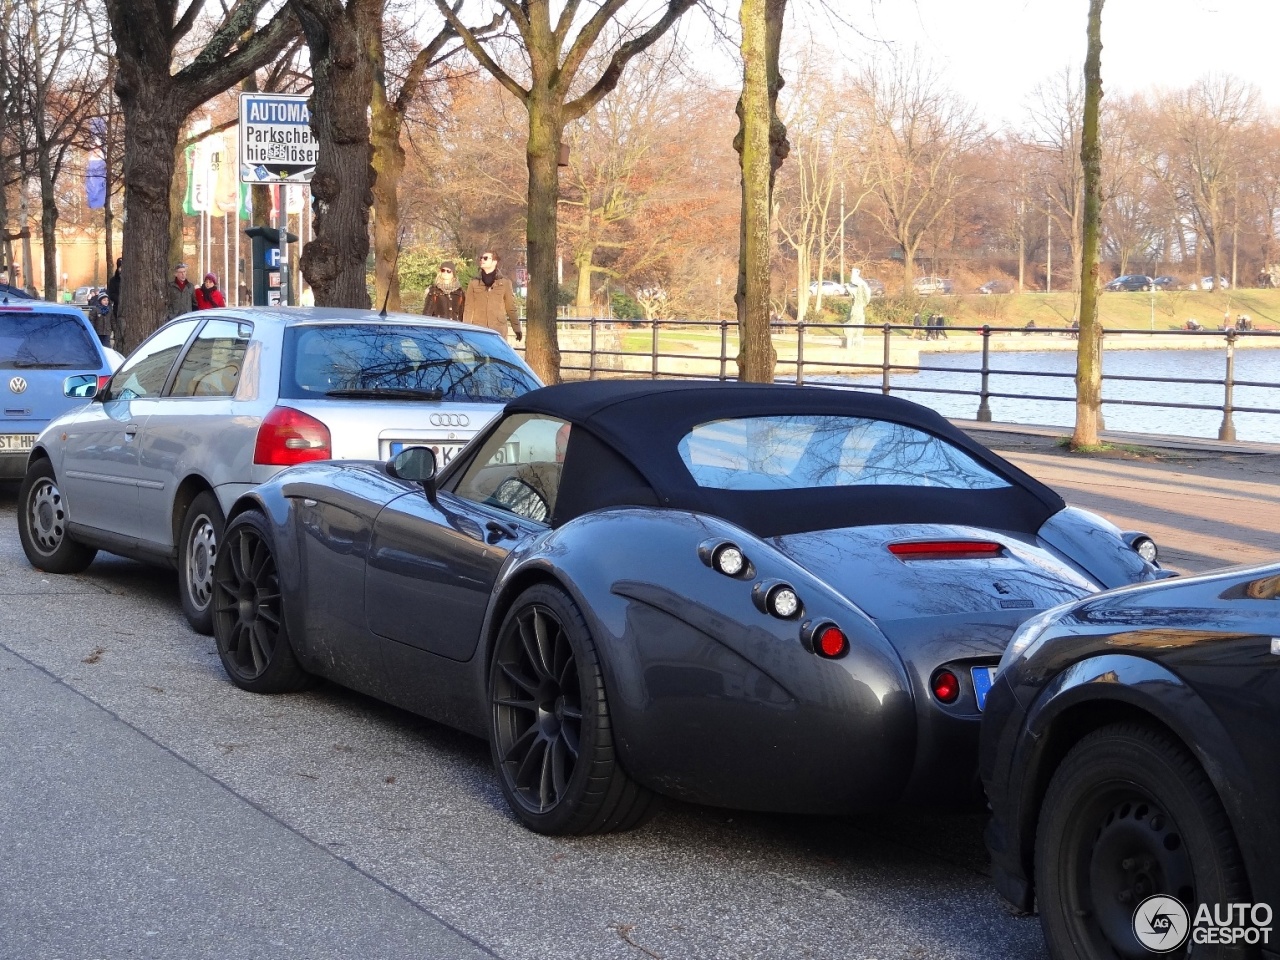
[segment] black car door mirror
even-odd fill
[[[431,448],[423,446],[409,446],[393,456],[387,463],[387,472],[393,477],[421,484],[430,502],[436,503],[435,491],[436,463],[435,453]]]

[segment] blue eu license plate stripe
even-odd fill
[[[978,711],[984,710],[987,696],[993,684],[996,668],[988,666],[970,668],[973,681]]]

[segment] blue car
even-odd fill
[[[5,296],[0,298],[0,395],[4,396],[0,417],[0,479],[22,479],[35,438],[51,420],[91,399],[120,362],[120,355],[103,347],[83,311],[79,307]]]

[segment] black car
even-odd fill
[[[1150,291],[1153,287],[1154,281],[1150,276],[1142,275],[1122,275],[1106,284],[1104,288],[1107,291]]]
[[[988,700],[981,738],[981,771],[993,813],[987,835],[996,886],[1004,897],[1024,912],[1036,904],[1054,958],[1142,957],[1158,951],[1176,957],[1280,956],[1277,931],[1248,933],[1272,924],[1271,908],[1280,909],[1280,632],[1280,563],[1114,590],[1046,612],[1022,626],[1007,649]],[[1236,913],[1223,934],[1229,904],[1260,905]],[[1233,938],[1239,953],[1222,947],[1224,938]]]
[[[283,692],[317,674],[486,738],[509,806],[530,829],[556,834],[622,830],[643,820],[655,793],[718,806],[768,811],[837,814],[894,803],[977,800],[977,733],[989,680],[1010,636],[1027,615],[1101,590],[1160,576],[1136,542],[1096,516],[1066,506],[1059,495],[968,438],[934,412],[897,398],[834,389],[688,382],[591,381],[548,387],[509,401],[503,414],[437,474],[430,449],[410,446],[386,462],[319,462],[286,470],[242,496],[228,512],[214,573],[214,634],[231,681],[254,692]]]
[[[1170,275],[1162,275],[1154,278],[1152,282],[1154,289],[1167,292],[1182,289],[1182,284],[1178,278]]]

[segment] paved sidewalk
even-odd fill
[[[243,958],[481,958],[494,956],[391,888],[339,859],[40,668],[0,647],[0,854],[0,957],[30,960],[43,958],[140,957],[176,960]]]

